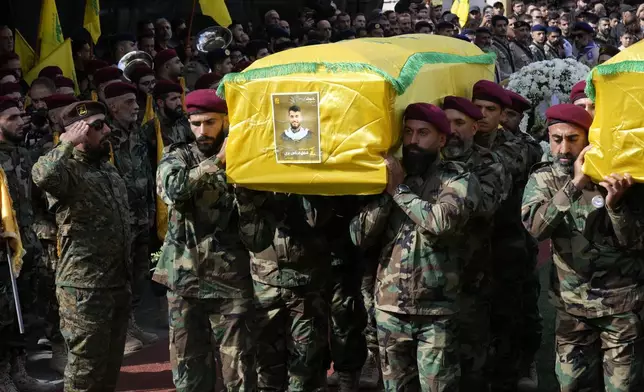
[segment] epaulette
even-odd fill
[[[531,167],[530,172],[530,173],[541,172],[546,171],[543,169],[547,168],[550,169],[553,163],[552,161],[543,161],[535,164]]]

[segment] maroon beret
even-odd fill
[[[112,66],[108,66],[97,70],[94,74],[94,85],[98,87],[100,85],[110,81],[116,80],[120,80],[122,72],[117,68]]]
[[[251,65],[253,62],[249,60],[242,60],[233,68],[233,72],[241,72]]]
[[[415,103],[407,106],[403,116],[404,120],[417,120],[426,122],[435,125],[439,132],[447,135],[451,134],[451,129],[449,121],[442,109],[434,105],[426,103]]]
[[[134,83],[138,84],[141,78],[145,77],[146,76],[155,76],[154,72],[151,68],[144,64],[140,64],[136,66],[135,66],[130,75],[130,80]]]
[[[570,98],[570,102],[573,103],[577,100],[580,99],[587,98],[586,94],[585,93],[586,83],[587,82],[582,80],[574,85],[571,91]]]
[[[512,103],[504,88],[497,84],[493,82],[486,80],[479,80],[473,87],[473,96],[472,100],[478,99],[493,102],[499,104],[503,108],[510,107]]]
[[[19,106],[17,101],[11,98],[3,96],[0,96],[0,112],[2,112],[9,109],[14,107],[18,108]]]
[[[47,106],[49,110],[61,108],[73,104],[71,103],[79,102],[77,98],[71,95],[65,94],[54,94],[43,99]]]
[[[6,83],[0,84],[0,95],[4,96],[5,95],[12,94],[18,92],[22,93],[22,88],[20,84],[16,82],[10,82]]]
[[[484,117],[480,109],[469,100],[465,98],[461,97],[452,96],[448,96],[444,98],[443,106],[443,110],[452,109],[460,112],[471,118],[476,121],[483,119]]]
[[[198,78],[195,84],[195,89],[197,90],[206,89],[210,89],[212,85],[221,80],[221,77],[220,77],[213,73],[207,73]]]
[[[164,65],[165,63],[178,56],[175,50],[171,49],[166,49],[161,51],[155,56],[154,61],[154,65],[155,69],[158,69]]]
[[[92,75],[93,76],[96,72],[98,70],[109,66],[110,65],[106,62],[98,59],[89,59],[91,60],[86,60],[84,64],[85,71],[88,75]]]
[[[75,86],[73,80],[69,78],[62,76],[57,76],[54,81],[57,88],[66,87],[74,88]]]
[[[38,77],[45,77],[50,79],[54,81],[57,76],[62,76],[63,72],[61,68],[57,66],[49,66],[45,67],[39,72]]]
[[[511,101],[510,109],[516,111],[514,112],[522,113],[532,108],[531,102],[519,94],[510,90],[506,90],[506,93],[509,97]]]
[[[197,90],[190,93],[186,96],[185,102],[188,114],[208,113],[212,112],[219,113],[228,113],[226,102],[217,96],[216,91],[211,89],[205,89],[201,90]]]
[[[106,109],[103,103],[91,101],[80,101],[67,106],[61,113],[60,116],[63,127],[69,126],[71,124],[76,122],[98,114],[106,115]]]
[[[106,86],[104,93],[106,99],[118,97],[131,93],[136,95],[138,91],[137,87],[132,84],[124,82],[119,81],[119,82],[112,83]]]
[[[546,110],[546,118],[549,126],[558,123],[566,123],[578,126],[587,132],[592,124],[593,120],[592,116],[583,108],[570,104],[559,104],[551,107]]]
[[[158,80],[153,90],[152,95],[157,98],[164,94],[173,93],[171,92],[183,94],[183,90],[180,84],[165,80]]]

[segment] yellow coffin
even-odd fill
[[[242,73],[226,75],[217,92],[226,99],[229,110],[230,130],[226,151],[228,176],[230,181],[253,189],[304,194],[335,195],[380,193],[386,185],[386,170],[382,155],[396,146],[399,140],[402,122],[402,113],[408,104],[416,102],[441,103],[443,96],[452,95],[470,97],[473,84],[481,79],[494,80],[494,55],[482,53],[474,44],[451,38],[420,34],[381,39],[375,38],[344,41],[339,43],[302,47],[275,54],[256,62]]]
[[[594,147],[587,153],[583,171],[596,181],[612,173],[630,173],[638,183],[644,181],[644,42],[639,42],[620,53],[605,63],[594,68],[588,76],[586,94],[596,102],[596,111],[594,120],[589,133],[589,140]]]

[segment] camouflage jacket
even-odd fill
[[[31,261],[36,262],[41,253],[41,249],[40,244],[33,230],[33,225],[35,220],[32,205],[33,195],[34,191],[31,172],[33,164],[30,154],[25,148],[16,145],[8,141],[0,141],[0,165],[5,173],[8,184],[9,191],[20,230],[20,234],[23,247],[26,252],[25,259],[25,267],[28,267],[27,261]],[[6,258],[4,261],[6,266]]]
[[[33,208],[35,217],[34,230],[38,238],[51,241],[56,241],[57,230],[55,218],[55,213],[49,210],[48,205],[47,198],[45,193],[36,188],[33,199]],[[31,148],[30,151],[34,162],[53,149],[54,145],[52,133],[41,136]]]
[[[642,186],[638,183],[625,194],[625,198],[617,210],[610,210],[600,203],[606,195],[604,189],[593,183],[580,192],[572,183],[571,177],[552,163],[544,162],[537,167],[530,177],[524,193],[522,209],[522,220],[527,230],[538,240],[551,239],[556,276],[551,283],[551,290],[560,300],[567,312],[578,317],[595,318],[621,313],[640,308],[644,303],[644,211]]]
[[[333,213],[330,201],[325,197],[253,191],[237,187],[237,200],[240,216],[241,238],[252,252],[251,269],[253,280],[277,287],[295,287],[308,285],[318,287],[326,284],[331,264],[331,251],[325,232]]]
[[[509,45],[509,41],[506,39],[500,39],[497,37],[493,37],[492,44],[492,49],[497,57],[497,62],[499,75],[499,79],[502,81],[509,78],[511,74],[518,70],[515,63],[516,63],[515,54],[511,49]]]
[[[515,41],[511,41],[509,46],[513,53],[515,69],[515,73],[519,71],[524,67],[530,64],[534,61],[533,55],[529,47]]]
[[[534,61],[537,62],[541,61],[548,60],[546,54],[544,45],[539,44],[535,42],[532,42],[529,47],[530,50],[532,54]]]
[[[479,280],[491,273],[491,245],[490,241],[492,232],[494,215],[503,202],[507,199],[511,189],[511,178],[506,172],[498,155],[480,146],[474,144],[470,150],[459,156],[453,156],[450,160],[462,163],[471,173],[475,174],[479,181],[481,190],[480,201],[477,209],[469,219],[465,229],[468,235],[467,246],[462,249],[465,253],[464,257],[467,262],[467,267],[464,271],[463,282],[463,290],[479,285]]]
[[[168,287],[178,295],[196,298],[252,298],[252,282],[250,274],[250,256],[239,237],[239,219],[234,203],[235,198],[232,186],[227,183],[224,169],[219,167],[219,160],[215,157],[207,158],[199,151],[195,143],[189,144],[181,143],[168,146],[157,170],[157,193],[169,207],[168,229],[162,249],[162,253],[153,275],[153,280]]]
[[[403,314],[436,315],[452,314],[458,311],[457,301],[461,286],[461,271],[465,263],[462,247],[466,232],[465,225],[479,207],[481,194],[479,182],[475,175],[471,174],[459,163],[443,161],[433,164],[423,177],[409,177],[404,181],[410,188],[410,192],[397,193],[393,198],[386,194],[366,207],[351,223],[351,235],[354,243],[364,249],[369,248],[384,230],[384,246],[380,257],[375,290],[376,307],[381,310]]]
[[[148,229],[154,218],[155,204],[154,193],[155,189],[151,167],[148,158],[148,150],[140,129],[136,126],[129,130],[125,130],[113,120],[109,122],[111,130],[109,138],[114,158],[114,165],[126,184],[134,235]]]
[[[176,143],[191,143],[195,140],[191,128],[186,115],[175,121],[169,119],[157,111],[157,115],[160,123],[161,135],[163,140],[164,148]],[[154,170],[157,166],[157,141],[154,120],[151,120],[142,126],[141,132],[146,143],[150,162]]]
[[[61,142],[52,150],[40,158],[33,168],[34,183],[47,193],[50,209],[55,210],[58,229],[58,245],[61,253],[56,269],[56,285],[83,288],[117,288],[126,286],[131,279],[130,248],[131,236],[126,186],[123,180],[113,166],[102,159],[92,157],[74,148],[70,142]]]

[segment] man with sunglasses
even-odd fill
[[[226,103],[216,95],[215,90],[198,90],[187,95],[186,103],[191,129],[197,141],[189,143],[176,143],[167,147],[157,170],[157,192],[169,209],[168,228],[161,254],[152,279],[168,288],[168,304],[170,315],[170,348],[174,382],[177,389],[185,392],[212,391],[216,383],[214,363],[217,348],[220,354],[223,383],[226,390],[247,391],[255,390],[254,348],[251,333],[253,329],[253,290],[248,249],[241,243],[238,215],[232,186],[227,183],[225,172],[226,155],[225,149],[228,119]]]
[[[56,266],[56,294],[58,299],[61,331],[69,349],[64,381],[65,387],[71,390],[115,390],[122,359],[131,306],[130,217],[126,185],[115,167],[107,162],[109,151],[108,137],[110,130],[105,121],[106,111],[104,104],[91,101],[81,101],[65,107],[61,115],[61,122],[65,129],[57,146],[37,161],[32,170],[34,183],[47,193],[49,206],[56,208],[60,256]]]
[[[153,177],[147,151],[147,146],[137,123],[139,108],[136,97],[137,89],[134,85],[120,81],[109,84],[104,90],[105,100],[108,110],[108,123],[111,129],[109,140],[111,147],[112,159],[114,164],[126,183],[132,221],[132,261],[133,265],[132,304],[133,313],[128,331],[128,339],[126,345],[126,354],[140,349],[140,344],[148,345],[157,341],[158,337],[154,334],[143,331],[137,324],[134,315],[134,311],[140,303],[143,290],[148,283],[149,265],[149,234],[154,221],[155,202]]]

